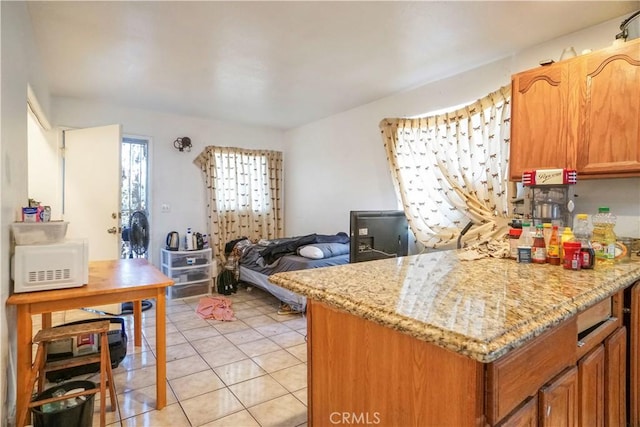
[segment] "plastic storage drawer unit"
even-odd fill
[[[167,299],[173,299],[190,297],[194,296],[203,295],[210,293],[210,280],[201,282],[182,285],[176,285],[167,287]]]
[[[169,268],[176,268],[198,266],[211,264],[211,249],[203,249],[205,250],[185,251],[173,251],[163,250],[162,255],[162,264],[167,266]]]
[[[211,248],[201,250],[185,251],[170,251],[163,248],[161,252],[161,264],[162,272],[174,280],[175,284],[167,288],[166,292],[169,299],[181,298],[199,295],[207,294],[211,292],[212,278],[212,265],[215,272],[215,264],[212,263],[212,253]]]
[[[200,281],[206,280],[210,279],[210,269],[208,265],[203,267],[199,267],[184,269],[172,269],[169,275],[174,281],[175,285]]]

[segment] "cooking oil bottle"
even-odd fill
[[[595,252],[596,259],[598,263],[611,264],[615,262],[615,252],[616,236],[614,230],[617,218],[615,215],[610,212],[609,207],[603,206],[598,208],[598,213],[594,215],[592,219],[593,225],[593,230],[592,245]]]

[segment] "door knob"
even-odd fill
[[[117,233],[117,229],[116,227],[112,227],[108,229],[107,228],[107,232],[110,234],[115,234]]]

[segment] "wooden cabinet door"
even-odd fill
[[[604,393],[605,355],[604,346],[600,344],[578,361],[579,393],[579,425],[584,426],[600,427],[604,426]]]
[[[509,176],[513,180],[520,180],[525,170],[536,169],[572,167],[567,158],[568,140],[572,124],[569,120],[569,86],[567,61],[515,74],[512,79],[512,107]]]
[[[311,374],[313,365],[312,341],[313,319],[312,301],[309,299],[307,302],[306,314],[307,323],[307,327],[305,339],[307,350],[307,384],[308,390],[313,390],[313,379]],[[313,415],[313,406],[311,403],[311,394],[307,393],[307,425],[312,425]]]
[[[538,427],[538,400],[536,395],[524,403],[519,409],[518,409],[499,424],[499,427]]]
[[[604,401],[605,417],[605,425],[609,427],[626,426],[626,341],[627,339],[626,328],[623,326],[606,339],[604,344],[605,348],[605,397]]]
[[[637,282],[631,289],[630,294],[629,310],[630,308],[629,331],[629,399],[630,403],[629,414],[629,425],[636,426],[640,425],[640,359],[638,355],[640,350],[640,282]]]
[[[568,369],[550,383],[542,388],[539,393],[540,426],[545,427],[578,427],[578,370],[576,366]]]
[[[606,176],[640,176],[640,40],[635,40],[617,48],[610,48],[577,58],[571,62],[570,78],[578,81],[579,97],[577,163],[576,167],[579,175]]]

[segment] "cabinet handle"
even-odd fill
[[[551,412],[551,405],[549,405],[547,406],[546,417],[549,417]]]
[[[581,347],[585,345],[585,342],[583,341],[578,341],[577,345],[579,346],[577,347]]]

